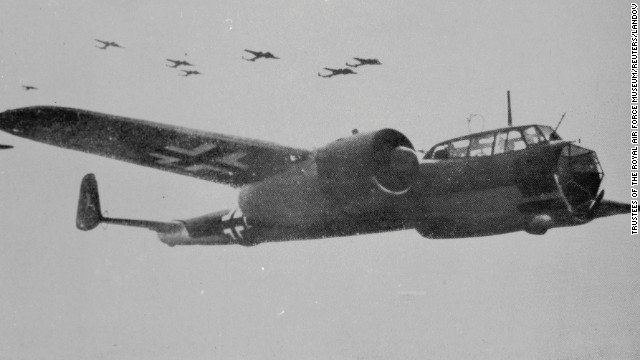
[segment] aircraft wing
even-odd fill
[[[0,129],[17,136],[61,147],[99,155],[132,163],[237,187],[258,181],[283,171],[293,164],[309,157],[311,151],[287,147],[268,142],[195,130],[78,109],[49,106],[37,106],[10,110],[0,113]]]

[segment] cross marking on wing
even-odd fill
[[[228,153],[224,155],[224,150],[215,143],[205,143],[191,149],[188,149],[172,145],[165,146],[163,150],[167,150],[173,153],[183,155],[178,157],[156,153],[150,153],[150,155],[158,159],[156,163],[160,165],[180,167],[189,172],[209,171],[213,171],[226,174],[230,176],[234,174],[227,167],[245,170],[249,169],[249,166],[239,161],[248,154],[247,152],[239,151]],[[215,166],[216,162],[222,166]]]
[[[163,165],[171,165],[176,162],[178,162],[181,160],[178,158],[155,153],[150,153],[151,156],[156,157],[159,159],[155,162],[158,164]]]
[[[187,155],[194,157],[200,155],[213,149],[218,147],[218,145],[217,144],[205,143],[191,150],[178,147],[174,146],[167,146],[166,149],[176,153]]]
[[[226,169],[212,165],[206,164],[195,164],[197,165],[193,165],[186,167],[185,166],[185,170],[192,172],[195,172],[203,170],[211,170],[227,174],[228,175],[232,175],[234,174],[230,171]]]
[[[239,168],[243,170],[248,170],[249,166],[238,161],[242,158],[248,154],[245,152],[239,151],[224,156],[218,160],[217,161],[217,162],[237,168]]]

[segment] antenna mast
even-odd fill
[[[567,112],[563,113],[563,115],[562,115],[560,120],[556,127],[555,127],[554,131],[555,133],[561,124],[566,114],[566,113]]]
[[[508,126],[511,127],[512,125],[512,120],[511,105],[510,96],[510,92],[508,89],[507,93],[508,111]]]

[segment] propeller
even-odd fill
[[[596,197],[592,200],[587,209],[584,213],[579,214],[575,214],[576,218],[586,222],[593,220],[595,218],[596,212],[603,200],[605,191],[601,190]]]

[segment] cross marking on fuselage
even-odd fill
[[[237,208],[237,209],[232,210],[221,218],[221,220],[223,227],[223,233],[229,236],[234,240],[238,238],[243,239],[243,232],[248,229],[252,227],[252,226],[248,224],[246,217],[242,213],[241,209]]]

